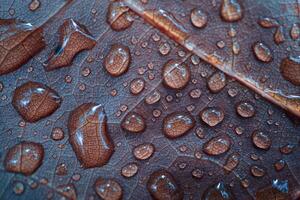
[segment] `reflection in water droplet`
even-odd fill
[[[270,62],[272,59],[272,54],[270,48],[263,43],[261,42],[256,43],[253,47],[253,50],[255,55],[257,59],[263,62]]]
[[[241,20],[243,17],[243,9],[239,1],[237,0],[222,0],[221,11],[221,16],[224,21],[229,22],[235,22]]]
[[[112,179],[107,179],[99,178],[95,181],[94,185],[94,189],[99,197],[103,199],[104,200],[121,200],[123,195],[123,190],[121,186],[117,181]]]
[[[113,2],[109,5],[107,15],[107,21],[113,30],[117,31],[121,31],[126,29],[130,27],[133,22],[133,14],[129,9],[127,6],[125,6],[123,2],[117,1],[118,2]]]
[[[132,80],[130,84],[130,91],[133,95],[137,95],[141,93],[144,89],[145,85],[145,83],[144,79],[139,78],[135,78],[137,79]]]
[[[212,138],[207,142],[204,144],[203,149],[204,152],[209,155],[214,156],[222,154],[226,152],[230,149],[231,145],[231,140],[228,136],[224,135],[220,135]]]
[[[208,19],[208,18],[207,14],[202,11],[202,10],[198,8],[194,8],[191,12],[190,19],[191,17],[191,21],[194,26],[198,28],[204,28],[206,26]]]
[[[254,145],[258,148],[262,149],[267,150],[271,147],[272,142],[270,138],[265,133],[261,131],[254,131],[252,134],[252,141]]]

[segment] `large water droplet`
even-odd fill
[[[221,11],[221,16],[224,21],[229,22],[235,22],[241,20],[243,17],[243,9],[241,5],[238,0],[222,0]]]
[[[222,135],[214,137],[204,144],[203,149],[203,150],[206,154],[214,156],[222,154],[226,152],[230,149],[231,145],[231,140],[228,136],[224,135]]]
[[[207,14],[202,11],[202,10],[198,8],[194,8],[191,12],[191,16],[190,16],[192,24],[196,27],[199,28],[204,28],[206,26],[208,19],[208,18]]]
[[[147,183],[147,188],[152,197],[157,200],[167,200],[165,199],[179,200],[183,199],[183,193],[180,187],[176,181],[172,174],[165,170],[159,170],[152,173]]]
[[[121,126],[123,129],[129,132],[134,133],[139,133],[143,132],[146,128],[146,124],[144,119],[140,114],[133,112],[129,113],[128,113],[122,121]]]
[[[236,110],[237,112],[241,117],[245,118],[249,118],[254,116],[255,114],[255,109],[253,105],[249,102],[241,102],[237,105]]]
[[[224,117],[224,111],[217,107],[209,107],[200,112],[200,116],[203,121],[208,125],[212,127],[217,125],[223,121]]]
[[[155,150],[155,148],[153,144],[149,143],[144,143],[139,145],[134,148],[133,153],[136,159],[141,160],[145,160],[150,158],[153,154]]]
[[[71,112],[69,119],[68,125],[69,133],[69,141],[72,146],[75,153],[78,159],[84,168],[100,167],[106,164],[109,160],[114,151],[114,145],[107,131],[107,118],[104,109],[101,105],[97,105],[93,103],[86,103],[81,105]]]
[[[12,101],[14,107],[23,118],[25,120],[32,123],[37,121],[50,115],[58,109],[62,101],[59,95],[52,89],[40,83],[30,81],[18,87],[15,91],[13,97],[13,103]]]
[[[263,62],[270,62],[272,59],[272,54],[270,48],[263,43],[261,42],[256,43],[253,47],[253,50],[255,55],[257,59]]]
[[[219,71],[215,73],[212,76],[211,75],[207,81],[208,87],[209,88],[211,92],[216,93],[220,92],[226,85],[226,77],[224,73]]]
[[[261,131],[254,131],[252,135],[252,141],[254,145],[258,148],[262,149],[267,150],[269,149],[272,143],[271,139],[263,132]]]
[[[113,2],[109,5],[107,15],[107,21],[113,30],[117,31],[121,31],[126,29],[131,26],[131,25],[133,22],[133,18],[132,13],[127,6],[125,6],[123,2],[117,1],[118,2]]]
[[[163,77],[164,84],[170,88],[173,89],[181,89],[185,87],[188,83],[190,79],[190,75],[191,76],[189,67],[185,64],[178,61],[170,60],[164,65],[162,73]]]
[[[17,173],[21,173],[27,176],[33,174],[41,165],[43,161],[44,155],[44,149],[42,145],[37,143],[31,142],[22,142],[18,144],[9,149],[6,155],[4,162],[4,166],[7,171]]]
[[[282,60],[280,67],[280,70],[282,75],[285,79],[289,81],[295,85],[300,86],[300,56],[291,56]]]
[[[125,73],[128,69],[130,64],[131,58],[129,47],[122,45],[117,44],[112,46],[108,54],[105,58],[104,62],[104,66],[108,73],[113,76],[119,76]]]
[[[118,200],[122,199],[123,194],[123,190],[121,186],[117,181],[112,179],[107,179],[99,178],[95,181],[94,185],[94,189],[96,192],[98,196],[104,200]]]
[[[229,186],[224,184],[223,182],[220,182],[207,188],[203,195],[202,196],[201,200],[234,200],[236,199],[231,191]]]

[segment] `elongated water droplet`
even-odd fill
[[[145,143],[140,145],[139,145],[134,148],[133,153],[136,159],[141,160],[145,160],[150,158],[153,154],[155,150],[155,148],[153,144],[149,143]]]
[[[201,200],[234,200],[236,199],[233,194],[229,186],[224,184],[223,182],[220,182],[207,188],[203,194]]]
[[[17,173],[21,173],[27,176],[28,176],[34,173],[41,165],[43,161],[44,155],[44,149],[42,145],[37,143],[31,142],[22,142],[18,144],[9,149],[6,155],[4,162],[4,166],[7,171]]]
[[[178,184],[172,174],[165,170],[159,170],[152,173],[147,183],[147,188],[152,197],[157,200],[167,200],[165,199],[179,200],[183,199],[183,192]]]
[[[117,44],[112,46],[108,54],[105,58],[104,62],[104,66],[108,73],[113,76],[119,76],[125,73],[128,69],[130,64],[131,58],[131,56],[129,48],[126,46]]]
[[[114,151],[114,146],[113,142],[110,137],[107,130],[107,119],[103,106],[92,103],[86,103],[81,105],[71,112],[68,123],[69,135],[69,141],[78,159],[84,168],[100,167],[104,165],[108,162]]]
[[[276,32],[274,34],[274,40],[277,45],[278,45],[284,42],[285,40],[285,38],[283,28],[284,27],[280,26],[276,29]]]
[[[204,144],[203,149],[204,152],[209,155],[214,156],[222,154],[226,152],[230,149],[231,145],[231,140],[228,136],[224,135],[222,135],[214,137]]]
[[[144,119],[140,114],[133,112],[129,113],[128,113],[122,121],[121,126],[123,129],[129,132],[134,133],[139,133],[143,132],[146,128],[145,120]]]
[[[262,149],[267,150],[271,147],[272,142],[270,138],[265,133],[261,131],[254,131],[252,135],[252,141],[254,145],[258,148]]]
[[[193,117],[188,113],[180,112],[174,112],[165,117],[163,124],[163,129],[165,136],[171,139],[174,139],[184,135],[185,134],[194,127],[195,123],[195,121]]]
[[[299,39],[300,35],[300,28],[299,24],[295,23],[292,25],[292,27],[290,33],[291,38],[294,40],[295,40]]]
[[[261,42],[256,43],[253,47],[253,50],[255,55],[257,59],[263,62],[270,62],[272,59],[272,55],[271,51],[268,46],[267,46],[263,43]]]
[[[113,2],[109,5],[107,15],[107,22],[111,27],[112,29],[116,31],[120,31],[124,30],[128,28],[132,25],[133,21],[133,15],[132,13],[127,6],[125,6],[123,2],[117,1],[118,2]]]
[[[239,1],[237,0],[222,0],[221,11],[221,16],[224,21],[229,22],[235,22],[241,20],[243,17],[243,9]]]
[[[242,117],[245,118],[250,118],[254,116],[255,114],[255,109],[253,105],[249,102],[241,102],[237,105],[236,109],[237,113]]]

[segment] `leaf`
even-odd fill
[[[166,169],[174,178],[187,199],[192,197],[198,199],[214,190],[216,184],[221,181],[226,185],[230,185],[229,190],[238,199],[254,199],[257,192],[263,198],[282,188],[277,197],[286,196],[286,180],[289,195],[295,195],[299,187],[299,134],[300,128],[284,110],[299,114],[299,86],[295,85],[296,75],[290,82],[291,71],[282,76],[282,59],[299,56],[299,38],[295,37],[296,27],[291,33],[291,29],[299,20],[299,1],[239,1],[243,10],[242,18],[238,20],[230,19],[224,20],[221,16],[222,0],[206,1],[184,0],[186,1],[128,0],[114,2],[89,0],[85,1],[40,0],[40,5],[34,12],[28,9],[28,1],[16,2],[0,1],[0,19],[16,18],[32,24],[37,28],[43,28],[46,47],[16,71],[0,76],[0,124],[1,144],[0,157],[3,162],[8,149],[22,141],[30,141],[43,144],[45,152],[43,163],[33,175],[26,177],[19,174],[9,173],[1,166],[0,199],[74,198],[74,191],[63,186],[75,187],[77,199],[98,198],[94,185],[98,178],[113,179],[119,183],[122,188],[124,199],[152,199],[146,185],[151,174],[157,170]],[[91,102],[103,105],[107,118],[108,132],[115,146],[114,152],[105,166],[87,169],[81,167],[69,141],[68,121],[70,113],[79,106]],[[51,115],[34,123],[25,122],[11,104],[15,89],[28,81],[41,83],[56,91],[62,99],[60,107]],[[69,66],[46,72],[43,65],[61,42],[59,30],[67,19],[84,25],[95,42],[95,46],[79,53],[78,48],[71,49],[73,53],[68,59]],[[164,118],[175,112],[188,112],[195,120],[195,127],[180,137],[173,139],[165,137],[163,129]],[[123,45],[129,48],[131,56],[128,71],[117,77],[111,76],[105,68],[106,57],[114,45]],[[170,59],[190,69],[190,82],[178,90],[168,87],[162,73],[164,67]],[[137,113],[145,120],[146,128],[142,132],[134,133],[123,130],[121,123],[125,120],[128,113]],[[145,143],[151,143],[154,147],[154,153],[147,160],[138,160],[134,157],[133,148]],[[203,113],[217,107],[224,118],[213,127],[203,120]],[[207,15],[206,25],[202,28],[195,27],[191,21],[191,11],[196,8]],[[122,175],[122,168],[130,163],[136,163],[139,171],[133,177],[127,178]],[[256,52],[264,52],[261,56],[254,55],[254,45],[259,42],[270,48],[271,58],[269,63],[262,62],[269,54],[259,48]],[[270,147],[266,149],[256,148],[265,141],[258,137],[252,142],[253,134],[258,131],[264,133],[271,141]],[[144,80],[144,89],[136,94],[132,93],[132,81],[138,79]],[[230,139],[230,147],[224,151],[223,146],[215,138],[222,136]],[[60,140],[51,139],[52,131],[58,128],[64,132],[64,137]],[[115,10],[118,17],[109,18],[111,4],[128,8]],[[264,169],[264,176],[255,178],[251,169]],[[273,165],[282,159],[285,165],[281,171],[276,171]],[[21,182],[25,188],[21,195],[17,195],[16,183]],[[238,164],[228,164],[233,154],[238,155]],[[65,166],[66,175],[56,173],[57,166]],[[224,153],[218,155],[211,155],[206,152],[215,151]],[[280,148],[293,151],[288,154],[281,153]],[[261,25],[261,19],[275,25]],[[209,112],[209,119],[214,119],[214,112]],[[293,63],[293,67],[297,75],[297,63]],[[227,75],[221,79],[220,70]],[[174,72],[175,67],[170,67],[170,74]],[[209,151],[202,149],[210,144]],[[266,18],[274,19],[271,23]],[[224,170],[233,167],[232,171]]]

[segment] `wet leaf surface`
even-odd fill
[[[177,0],[172,1],[146,0],[103,1],[95,0],[78,1],[54,0],[11,1],[0,0],[0,132],[1,136],[0,159],[0,199],[99,199],[147,199],[155,198],[200,199],[231,199],[296,199],[300,197],[299,127],[300,105],[299,70],[299,32],[300,2],[296,0],[271,1],[255,0],[213,0],[209,1]],[[24,174],[10,172],[5,167],[5,159],[9,150],[24,141],[41,144],[44,150],[42,165],[38,160],[36,169]],[[46,94],[32,96],[33,119],[40,113],[44,113],[38,121],[25,119],[26,110],[16,110],[12,100],[16,90],[28,82],[43,84],[48,90]],[[164,120],[184,112],[190,121],[177,118],[171,127],[164,126]],[[45,108],[52,108],[50,95],[54,93],[61,98],[60,105],[49,111],[38,106],[41,102]],[[101,106],[101,110],[93,107],[75,114],[75,109],[88,103]],[[29,154],[22,154],[22,146],[18,153],[28,162],[35,161]],[[24,32],[24,27],[16,21],[32,25],[34,31]],[[2,22],[9,20],[12,25],[13,30],[7,30]],[[55,70],[46,70],[52,60]],[[77,148],[74,144],[82,144],[84,148]],[[166,137],[165,127],[171,137]],[[151,189],[151,184],[159,187]],[[77,123],[70,120],[71,115]],[[103,151],[108,148],[109,155]]]

